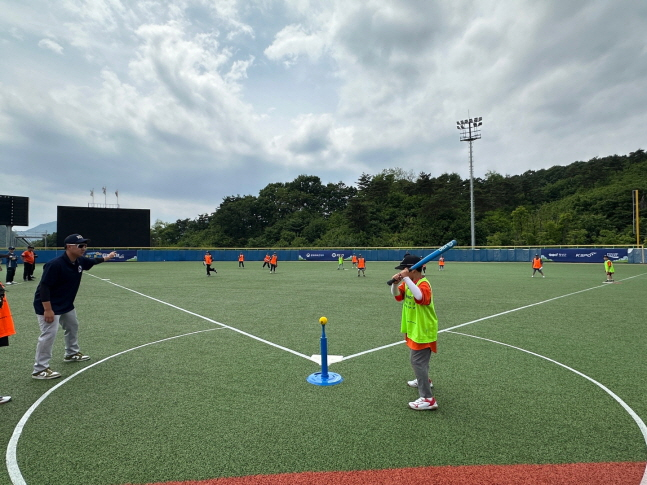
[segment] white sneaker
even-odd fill
[[[438,405],[434,397],[430,398],[420,398],[415,401],[409,403],[409,408],[416,410],[434,410],[438,408]]]
[[[407,381],[407,385],[410,387],[416,388],[418,387],[418,383],[417,379],[413,379],[415,380]],[[433,388],[433,384],[431,380],[432,379],[429,379],[430,387]]]
[[[0,396],[0,404],[3,404],[8,402],[11,401],[11,396]]]

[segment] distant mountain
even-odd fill
[[[18,236],[27,235],[34,236],[34,235],[51,234],[57,231],[57,221],[47,223],[43,224],[28,229],[24,231],[15,231]]]

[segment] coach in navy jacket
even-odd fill
[[[114,258],[117,254],[113,251],[105,257],[99,258],[88,258],[84,257],[89,239],[84,238],[79,234],[73,234],[64,239],[65,253],[49,261],[44,267],[42,277],[36,291],[34,299],[34,307],[38,320],[41,332],[38,341],[32,377],[36,379],[50,379],[59,378],[61,374],[50,369],[49,365],[52,355],[52,351],[59,324],[65,330],[65,353],[63,361],[67,363],[89,360],[90,357],[81,353],[78,342],[78,324],[74,303],[80,284],[83,271],[88,270],[95,265]]]

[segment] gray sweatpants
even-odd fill
[[[37,315],[41,333],[38,340],[33,373],[40,372],[48,368],[52,355],[53,347],[57,333],[59,324],[64,329],[65,349],[65,356],[70,356],[79,352],[78,337],[78,331],[79,323],[76,315],[76,311],[74,310],[61,315],[56,315],[52,323],[46,323],[43,315]]]
[[[429,382],[429,366],[431,355],[431,348],[426,348],[422,350],[416,350],[410,349],[410,359],[411,365],[418,383],[419,397],[426,398],[433,398],[433,392]]]

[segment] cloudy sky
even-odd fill
[[[176,0],[0,0],[0,194],[30,197],[30,227],[56,220],[57,205],[84,206],[92,202],[151,209],[151,224],[157,219],[167,222],[213,212],[226,195],[255,195],[269,183],[290,181],[300,174],[317,175],[324,182],[355,184],[361,173],[375,174],[395,166],[413,174],[425,171],[433,176],[454,172],[469,178],[468,145],[460,142],[456,120],[483,116],[482,139],[474,142],[474,175],[482,178],[489,171],[510,175],[645,148],[647,117],[647,3],[643,0],[518,0],[505,2],[490,0]]]

